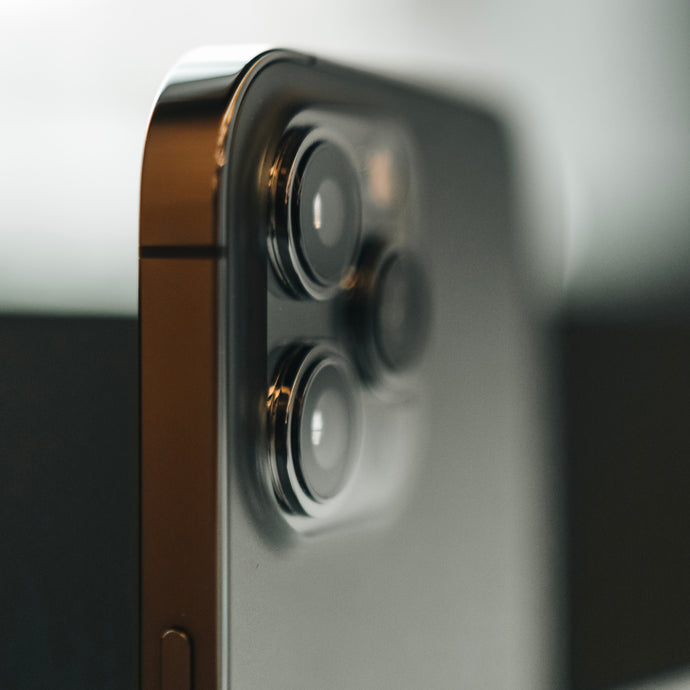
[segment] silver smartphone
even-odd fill
[[[558,677],[559,626],[544,450],[542,376],[546,367],[542,334],[517,263],[515,169],[506,125],[488,108],[294,52],[275,50],[249,55],[237,50],[206,49],[190,54],[171,72],[156,100],[146,140],[141,188],[140,247],[141,422],[141,681],[145,690],[240,688],[551,688]]]

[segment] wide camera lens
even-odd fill
[[[300,161],[295,189],[291,199],[293,227],[296,237],[296,245],[305,269],[311,278],[320,285],[326,287],[339,283],[352,264],[360,233],[360,204],[357,178],[350,162],[337,146],[328,142],[321,142],[312,146]]]
[[[310,347],[302,346],[290,350],[280,361],[272,390],[274,396],[269,399],[269,429],[271,437],[273,487],[280,502],[292,512],[315,516],[323,514],[323,508],[339,496],[348,484],[359,456],[362,424],[360,403],[356,380],[347,360],[336,351],[324,345]]]
[[[274,226],[271,230],[269,248],[276,272],[291,293],[318,299],[329,299],[338,291],[339,285],[354,263],[361,236],[361,203],[358,176],[349,158],[340,146],[326,139],[312,141],[305,133],[294,133],[287,138],[276,168],[280,171],[276,182]]]

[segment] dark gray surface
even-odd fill
[[[690,481],[690,357],[690,320],[686,314],[644,314],[627,316],[573,315],[563,321],[561,332],[561,366],[564,403],[564,431],[567,530],[570,671],[573,688],[609,688],[641,678],[660,680],[671,671],[690,665],[690,511],[687,504]]]
[[[0,686],[3,690],[51,688],[121,690],[137,687],[138,591],[137,326],[135,318],[78,318],[1,316],[0,321],[0,552]]]

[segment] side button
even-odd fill
[[[168,629],[161,635],[161,690],[191,690],[191,643],[189,637],[184,631],[177,629]]]

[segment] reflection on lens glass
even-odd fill
[[[320,445],[323,432],[323,416],[320,410],[318,408],[314,413],[311,426],[312,430],[312,445],[316,447]]]
[[[311,429],[312,451],[318,464],[325,470],[331,470],[336,466],[338,461],[347,451],[348,431],[346,424],[348,420],[348,412],[340,393],[333,390],[326,390],[316,403],[311,422]]]
[[[321,219],[322,203],[321,194],[317,193],[314,199],[313,210],[314,219],[313,223],[315,228],[320,231],[322,222]]]
[[[317,233],[319,238],[326,247],[333,247],[339,240],[344,230],[345,220],[344,206],[342,194],[336,182],[331,179],[326,179],[322,183],[314,197],[313,206],[313,226]]]
[[[299,447],[295,449],[296,468],[306,491],[317,500],[325,500],[333,497],[342,489],[348,478],[358,451],[359,425],[357,399],[352,380],[341,366],[328,362],[315,369],[307,381],[302,396],[299,436]]]

